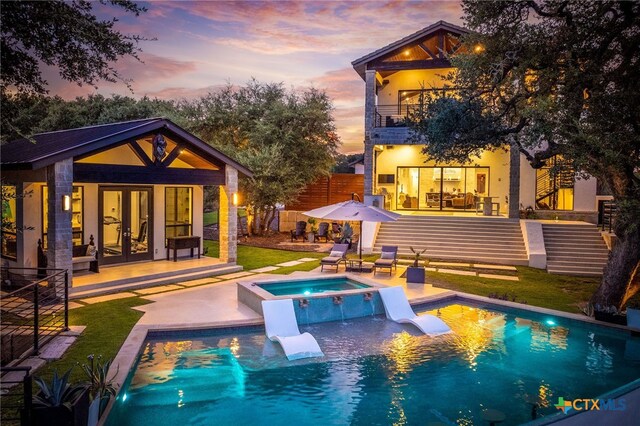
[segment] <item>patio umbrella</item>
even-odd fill
[[[401,215],[397,213],[392,212],[372,206],[368,206],[360,202],[354,200],[350,200],[311,210],[303,213],[307,216],[322,219],[350,221],[359,221],[361,230],[360,241],[360,259],[362,259],[362,222],[388,222],[397,220]]]

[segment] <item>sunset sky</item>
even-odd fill
[[[133,94],[122,84],[101,83],[97,89],[63,82],[47,73],[51,93],[69,99],[91,93],[132,95],[136,97],[147,96],[165,99],[193,98],[226,83],[243,84],[253,77],[262,82],[282,82],[288,87],[295,88],[312,86],[326,90],[333,100],[335,108],[334,115],[345,153],[363,151],[363,127],[364,83],[350,65],[351,61],[440,20],[462,25],[459,1],[392,1],[388,2],[366,1],[301,1],[297,2],[267,1],[260,2],[184,1],[162,2],[141,2],[149,11],[138,17],[127,16],[116,8],[95,6],[100,18],[117,16],[120,20],[116,27],[122,32],[157,39],[141,42],[143,64],[128,57],[118,62],[117,67],[124,77],[132,79]]]

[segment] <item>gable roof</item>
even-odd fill
[[[354,60],[351,64],[358,74],[364,79],[365,77],[366,64],[374,60],[384,56],[406,45],[411,44],[436,32],[442,30],[449,32],[460,34],[465,34],[469,33],[469,30],[459,26],[441,20],[418,31],[377,50],[358,59]]]
[[[23,138],[3,144],[0,148],[0,163],[4,168],[36,170],[45,167],[63,159],[83,155],[145,135],[161,130],[172,133],[192,146],[204,156],[216,162],[230,165],[246,176],[252,176],[252,172],[241,164],[206,143],[169,120],[164,118],[151,118],[129,121],[35,134],[29,139]]]

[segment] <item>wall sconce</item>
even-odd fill
[[[232,193],[232,203],[234,206],[238,206],[238,203],[239,197],[237,192],[233,192],[235,193]]]
[[[71,196],[69,195],[63,195],[62,198],[62,207],[63,211],[70,211],[71,209]]]

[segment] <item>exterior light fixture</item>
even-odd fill
[[[62,207],[63,211],[70,211],[71,209],[71,196],[69,195],[63,195],[62,198]]]
[[[234,206],[238,206],[238,201],[239,199],[237,191],[232,194],[232,203]]]
[[[408,50],[407,49],[404,53],[405,56],[409,56],[410,55],[410,51]]]
[[[484,51],[484,47],[482,45],[478,44],[474,46],[474,52],[477,53],[482,53],[480,52]]]

